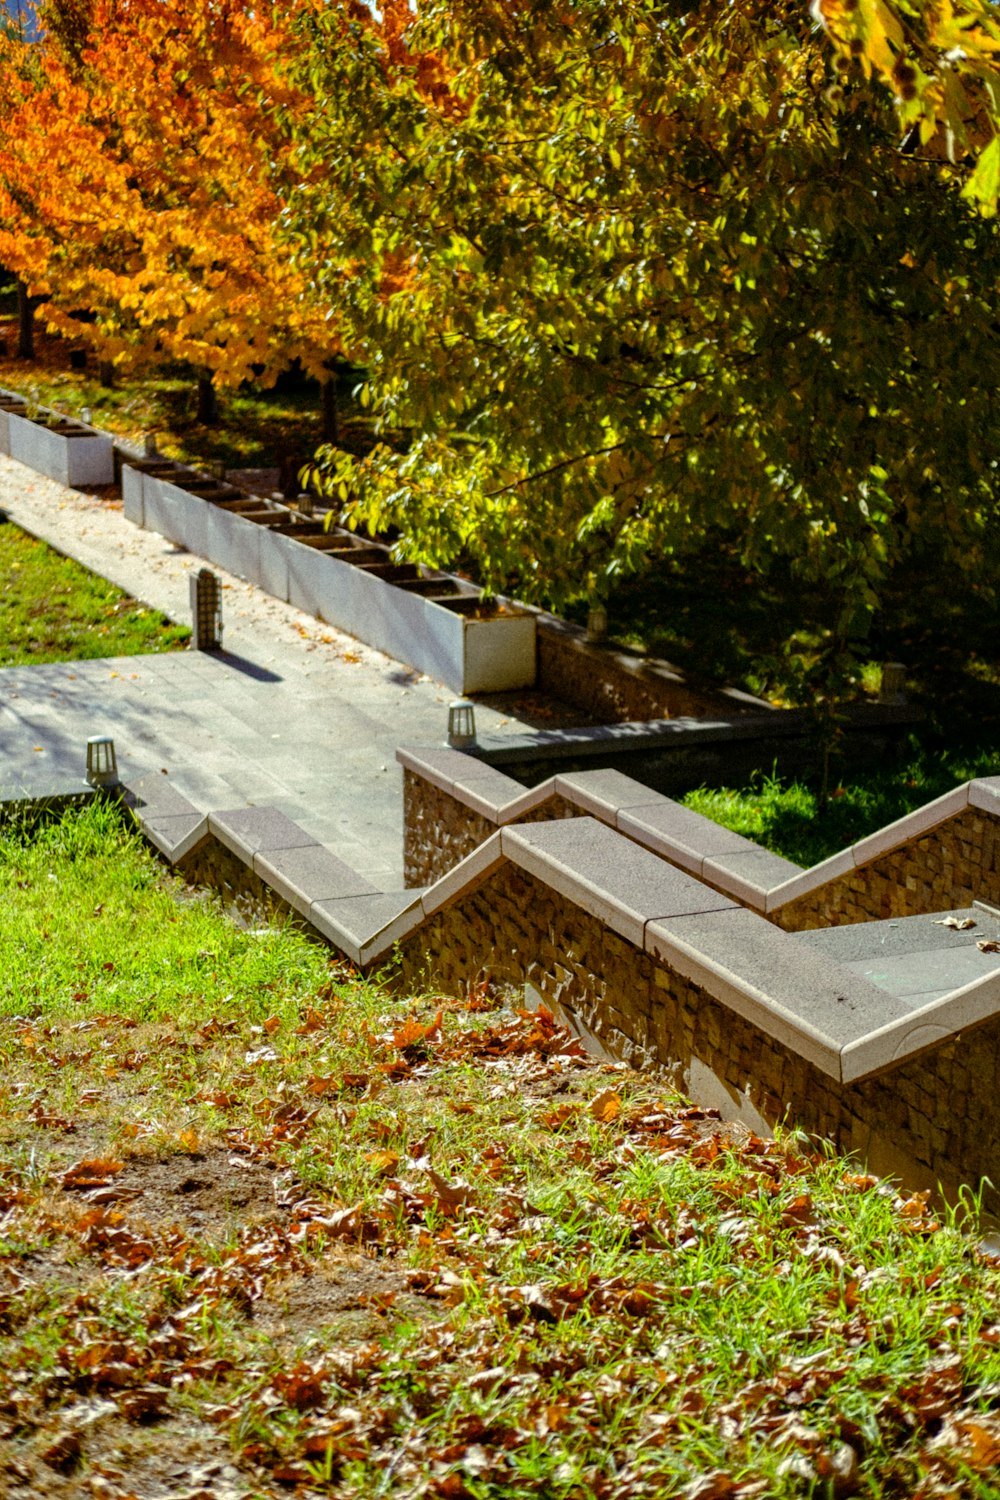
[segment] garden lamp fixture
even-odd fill
[[[447,742],[449,747],[456,749],[464,749],[476,744],[476,732],[474,706],[469,700],[461,699],[449,704]]]
[[[115,749],[112,737],[108,735],[97,735],[89,738],[87,742],[86,771],[86,780],[93,787],[107,787],[118,783],[118,774]]]
[[[222,641],[222,608],[221,589],[218,576],[209,569],[203,568],[191,576],[189,581],[192,618],[192,635],[190,645],[191,649],[203,651],[221,650]]]
[[[879,702],[888,705],[900,705],[906,702],[905,688],[906,668],[905,664],[896,662],[884,663],[882,670],[879,697]]]

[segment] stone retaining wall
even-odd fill
[[[264,917],[273,914],[295,917],[295,913],[260,878],[245,862],[214,838],[208,836],[172,867],[187,882],[193,886],[207,887],[217,893],[225,904],[243,914],[257,913]]]
[[[679,1086],[708,1104],[722,1104],[725,1114],[772,1125],[786,1119],[864,1159],[874,1172],[898,1174],[913,1185],[943,1186],[948,1193],[996,1172],[1000,1141],[1000,1116],[994,1107],[1000,1085],[1000,1019],[996,1019],[859,1083],[844,1085],[669,970],[527,873],[506,865],[475,890],[441,912],[402,945],[403,978],[407,984],[428,983],[459,994],[480,975],[515,985],[527,982],[544,998],[576,1019],[608,1050],[636,1067],[659,1068]],[[1000,1208],[1000,1194],[993,1193],[992,1209]]]
[[[704,718],[756,712],[771,706],[746,694],[704,684],[692,684],[678,669],[658,660],[647,660],[612,647],[598,646],[586,641],[580,631],[544,616],[538,617],[537,644],[537,687],[591,714],[600,724],[680,717]]]
[[[916,839],[772,912],[771,919],[789,931],[864,921],[903,917],[968,905],[976,899],[1000,906],[1000,826],[997,819],[977,808],[970,807]]]
[[[633,1066],[660,1071],[697,1100],[761,1128],[786,1120],[855,1153],[877,1172],[898,1175],[913,1186],[938,1185],[954,1196],[962,1182],[976,1187],[995,1171],[1000,1149],[1000,1013],[944,1038],[928,1025],[926,1047],[846,1085],[808,1059],[788,1041],[675,971],[520,864],[491,859],[450,901],[413,925],[398,939],[399,982],[461,993],[480,978],[530,988],[611,1053]],[[995,820],[973,809],[898,851],[900,872],[919,870],[929,855],[938,859],[938,871],[909,894],[922,911],[961,865],[966,880],[992,865]],[[244,920],[255,923],[277,913],[302,921],[241,857],[208,831],[175,864],[186,880],[212,886]],[[383,970],[389,953],[383,945],[371,962]],[[990,1190],[989,1210],[1000,1211],[1000,1193]],[[446,814],[453,800],[438,792]],[[304,928],[321,941],[319,931],[306,921]]]
[[[496,823],[473,810],[465,803],[409,770],[404,768],[403,802],[404,808],[404,881],[407,887],[418,887],[432,884],[480,846],[496,829]],[[562,797],[554,796],[537,809],[527,812],[518,822],[534,822],[577,816],[579,811]]]

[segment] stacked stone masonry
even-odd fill
[[[427,886],[440,878],[479,847],[496,829],[496,823],[470,808],[463,802],[408,769],[404,769],[403,795],[404,809],[404,880],[407,887]],[[579,810],[559,796],[553,796],[517,820],[525,823],[577,816]]]
[[[537,637],[537,688],[547,692],[588,712],[600,723],[616,723],[680,717],[700,718],[726,716],[756,711],[766,706],[707,686],[701,687],[688,683],[680,673],[660,662],[646,662],[615,650],[587,645],[577,633],[548,625],[543,617],[539,622]]]
[[[789,931],[908,916],[967,905],[976,900],[1000,905],[1000,827],[996,818],[971,806],[928,833],[774,911],[770,918]]]

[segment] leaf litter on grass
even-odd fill
[[[136,917],[85,1001],[67,994],[64,965],[49,957],[55,990],[0,1023],[0,1491],[16,1500],[45,1495],[106,1500],[294,1495],[602,1498],[989,1494],[1000,1451],[999,1268],[926,1194],[907,1194],[789,1135],[768,1141],[684,1100],[662,1081],[590,1058],[551,1013],[477,983],[463,999],[400,997],[335,967],[293,935],[238,935],[224,967],[223,919],[188,901],[168,933],[178,985],[188,987],[183,924],[194,923],[200,994],[163,1010],[129,989],[116,1012],[99,989],[121,978],[147,899],[162,918],[160,885],[131,880]],[[87,909],[113,909],[123,854],[84,870]],[[2,895],[59,931],[22,859]],[[252,950],[253,989],[238,994],[244,947]],[[68,885],[60,876],[50,899],[65,902]]]

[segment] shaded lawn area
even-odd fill
[[[166,651],[183,647],[191,635],[188,627],[170,623],[164,616],[139,604],[112,585],[8,522],[0,513],[0,667]]]
[[[992,590],[942,575],[931,558],[911,561],[891,582],[867,646],[868,661],[857,687],[860,695],[877,693],[881,662],[900,661],[907,666],[907,698],[925,712],[926,720],[910,737],[899,757],[878,767],[854,769],[847,756],[833,757],[830,804],[819,808],[819,753],[816,775],[790,784],[775,776],[757,778],[750,787],[709,788],[687,794],[685,803],[803,865],[810,866],[971,778],[1000,774],[1000,613]],[[790,660],[809,656],[830,624],[832,601],[817,590],[805,591],[792,575],[779,569],[766,581],[741,568],[721,541],[718,546],[681,564],[666,565],[659,576],[622,584],[612,605],[612,629],[620,640],[644,646],[689,671],[783,701],[782,677]]]
[[[460,1001],[405,995],[357,979],[301,934],[247,911],[242,927],[163,871],[105,803],[61,822],[0,837],[0,1194],[0,1471],[7,1496],[153,1496],[170,1483],[215,1497],[432,1496],[450,1500],[554,1500],[995,1494],[991,1468],[1000,1454],[998,1262],[979,1248],[974,1227],[789,1135],[769,1143],[691,1106],[661,1080],[589,1060],[544,1010],[527,1013],[480,981]]]

